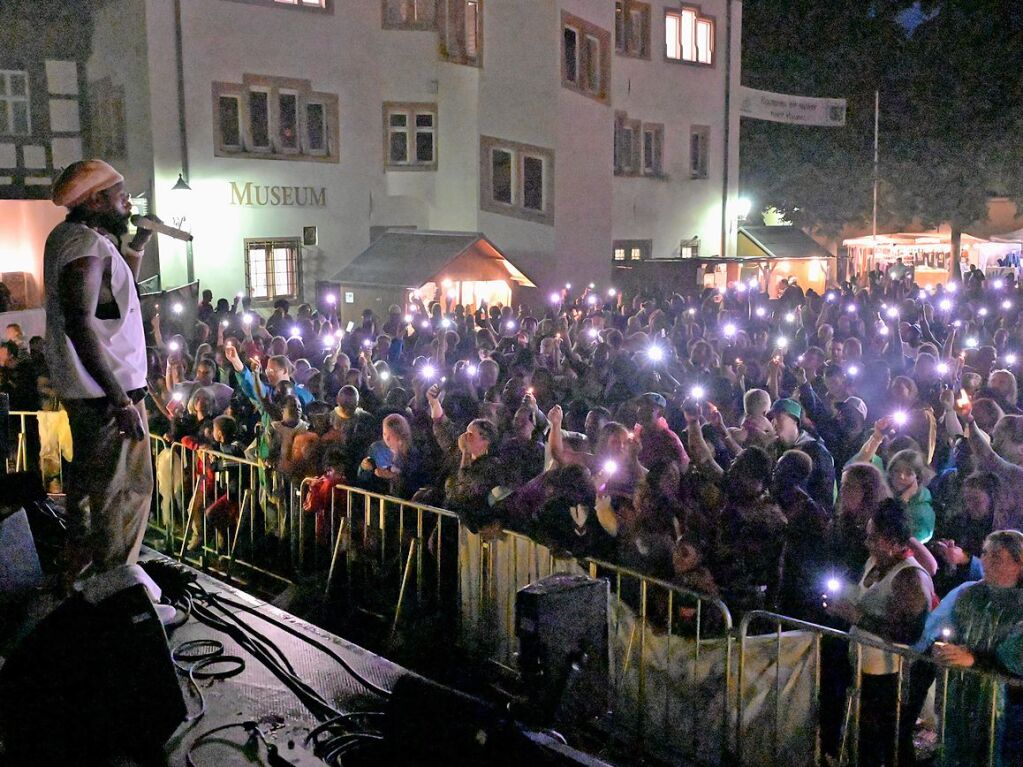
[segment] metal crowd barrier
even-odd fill
[[[420,617],[453,616],[451,609],[457,604],[458,540],[460,525],[457,515],[443,509],[339,484],[334,486],[330,497],[328,546],[324,547],[318,535],[316,550],[328,566],[325,587],[327,594],[337,591],[339,581],[343,580],[350,605],[356,610],[376,618],[387,628],[389,640],[396,637],[403,618],[411,613]],[[309,546],[305,544],[300,561],[307,562]]]
[[[748,612],[735,633],[729,608],[718,600],[601,560],[556,556],[550,549],[522,534],[506,530],[493,540],[472,533],[448,510],[338,484],[330,487],[327,505],[313,514],[303,509],[317,479],[292,481],[260,462],[184,446],[151,436],[157,487],[149,526],[154,539],[166,553],[231,578],[265,578],[277,583],[293,583],[302,572],[325,570],[328,595],[343,586],[351,608],[378,618],[392,640],[420,619],[442,617],[466,643],[500,666],[513,667],[516,654],[514,603],[518,589],[557,571],[583,572],[611,583],[611,732],[647,756],[679,755],[712,764],[818,764],[821,757],[822,643],[847,643],[853,648],[851,681],[841,717],[838,763],[859,765],[863,647],[878,648],[898,658],[895,740],[904,721],[911,667],[935,669],[939,757],[945,744],[947,695],[965,677],[989,691],[984,717],[985,751],[975,764],[998,765],[998,735],[1004,719],[1000,706],[1006,687],[1023,688],[1022,681],[989,671],[949,667],[901,646],[850,637],[848,633],[764,611]],[[12,465],[18,471],[30,467],[28,430],[35,413],[13,412],[19,427]],[[801,678],[783,658],[783,649],[802,636],[810,656]],[[793,727],[811,740],[807,747],[795,746],[782,724],[787,715],[800,717]],[[769,633],[751,632],[753,624],[771,626]],[[753,652],[761,672],[752,680]],[[221,514],[206,512],[222,500]],[[748,715],[758,705],[757,727]],[[199,545],[188,550],[194,531]],[[806,706],[794,705],[798,694]]]
[[[471,533],[451,511],[338,484],[336,490],[344,496],[344,520],[334,544],[326,589],[333,589],[344,559],[352,599],[366,596],[357,576],[369,559],[378,581],[390,584],[387,594],[394,600],[384,615],[367,605],[364,610],[388,621],[392,638],[407,613],[424,618],[439,610],[458,609],[448,622],[476,657],[514,670],[517,647],[514,612],[516,593],[523,587],[555,572],[578,572],[609,580],[612,596],[610,636],[612,651],[607,731],[641,754],[685,756],[722,764],[730,747],[732,718],[727,686],[732,674],[733,635],[731,614],[721,601],[601,560],[557,556],[547,547],[520,533],[505,530],[493,539]],[[658,738],[669,729],[674,737]]]
[[[203,448],[190,449],[179,443],[169,443],[159,436],[151,435],[156,490],[149,528],[165,553],[206,570],[217,572],[230,580],[240,576],[246,581],[264,577],[275,583],[292,584],[300,566],[299,547],[304,537],[301,514],[301,505],[308,480],[295,484],[278,472],[270,470],[264,463]]]
[[[744,765],[774,764],[821,765],[822,735],[821,707],[828,704],[826,691],[822,692],[822,676],[835,673],[847,646],[851,673],[839,720],[840,728],[833,733],[839,750],[830,756],[840,765],[872,764],[875,756],[864,760],[861,732],[864,679],[871,676],[862,672],[865,647],[884,651],[895,670],[893,729],[888,764],[896,767],[907,754],[900,754],[900,728],[908,728],[909,739],[925,694],[933,676],[937,736],[935,765],[1002,765],[999,753],[999,733],[1003,726],[1005,691],[1011,687],[1023,694],[1023,680],[986,669],[948,665],[905,646],[853,636],[845,632],[765,611],[753,611],[745,615],[739,627],[739,652],[735,719],[737,763]],[[785,709],[796,695],[809,693],[812,708],[810,749],[783,742],[782,723]],[[747,691],[749,642],[766,638],[749,633],[753,622],[771,626],[775,655],[759,678],[763,683]],[[812,645],[811,670],[803,676],[810,689],[797,692],[791,665],[781,663],[783,641],[795,632],[808,636]],[[982,735],[983,751],[972,750],[965,763],[961,754],[948,754],[949,721]],[[772,704],[766,727],[753,728],[747,720],[747,705],[757,697]],[[822,651],[822,645],[829,640],[841,651],[828,657]],[[963,690],[972,688],[976,694],[972,707]],[[986,697],[982,709],[973,707]],[[909,706],[915,697],[916,708]],[[771,743],[765,754],[765,742]]]
[[[28,460],[27,441],[28,437],[27,420],[31,419],[37,422],[37,413],[26,411],[12,411],[8,414],[10,419],[17,419],[18,423],[17,432],[14,447],[13,466],[11,462],[11,456],[7,455],[8,470],[18,472],[28,470]]]

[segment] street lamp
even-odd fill
[[[187,240],[186,245],[186,282],[190,284],[194,281],[194,266],[192,242]],[[186,192],[192,192],[191,188],[183,177],[183,173],[179,172],[177,180],[170,191],[177,193],[176,196]],[[186,216],[182,215],[179,217],[173,217],[172,222],[175,227],[179,229],[184,229],[184,224],[186,220]]]
[[[750,198],[745,197],[741,197],[736,200],[735,207],[736,216],[738,220],[743,221],[748,217],[752,207],[752,202]]]

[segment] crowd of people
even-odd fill
[[[442,291],[390,307],[386,315],[341,318],[330,296],[318,307],[279,300],[265,318],[243,297],[216,301],[208,290],[194,311],[167,306],[149,322],[150,433],[192,447],[261,460],[287,478],[319,477],[453,510],[472,531],[491,537],[509,528],[573,554],[599,557],[723,600],[736,616],[759,608],[917,647],[955,666],[984,666],[1023,675],[1023,533],[1023,418],[1015,372],[1023,355],[1023,287],[1010,275],[990,279],[972,268],[963,279],[923,290],[908,271],[870,274],[861,285],[843,284],[820,294],[790,284],[735,283],[690,296],[564,287],[533,308],[459,306]],[[0,385],[18,409],[55,409],[37,339],[27,345],[11,326],[0,350]],[[881,651],[864,660],[864,728],[893,729],[893,659]],[[168,458],[156,471],[164,522],[172,517],[181,469]],[[284,536],[285,523],[270,491],[260,502],[267,536]],[[206,517],[219,531],[237,517],[237,500],[226,497]],[[863,740],[868,763],[886,763],[885,737]],[[949,734],[965,755],[983,734],[965,727]],[[980,705],[981,688],[963,689],[958,705]],[[1021,750],[1006,734],[1001,748]],[[196,524],[189,545],[201,545]]]

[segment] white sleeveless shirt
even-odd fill
[[[90,324],[97,338],[101,352],[116,379],[126,392],[146,386],[147,370],[146,346],[140,306],[133,273],[112,239],[83,224],[64,221],[55,227],[47,238],[44,254],[44,279],[46,298],[46,359],[50,370],[51,382],[58,396],[65,399],[94,398],[105,397],[105,392],[86,370],[65,331],[65,318],[62,312],[59,295],[59,277],[65,266],[81,258],[97,258],[109,261],[109,293],[99,299],[116,303],[119,317],[115,319],[90,318]]]
[[[914,557],[908,557],[895,565],[879,580],[867,588],[864,584],[865,579],[875,566],[875,561],[872,556],[865,565],[863,575],[850,596],[860,610],[866,615],[876,618],[882,618],[888,614],[894,578],[904,569],[915,569],[927,576],[927,573]],[[875,675],[897,673],[902,657],[873,647],[861,645],[861,673]],[[884,642],[890,641],[853,625],[849,632],[850,636]],[[932,603],[933,587],[929,576],[921,580],[925,587],[928,605]],[[850,662],[854,665],[857,644],[849,643]]]

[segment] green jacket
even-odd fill
[[[916,495],[904,503],[909,514],[912,534],[920,543],[926,543],[933,537],[935,525],[935,513],[931,501],[931,494],[927,487],[921,487]]]

